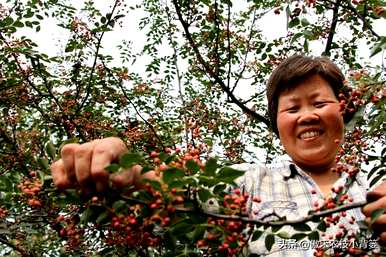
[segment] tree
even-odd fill
[[[265,226],[271,226],[273,233],[265,237],[267,249],[271,247],[276,237],[292,237],[280,233],[281,223],[263,224],[246,219],[243,212],[246,196],[237,191],[227,192],[226,189],[241,172],[226,167],[227,163],[260,160],[268,162],[281,151],[275,136],[269,129],[269,123],[265,113],[265,82],[272,69],[285,57],[298,52],[331,56],[347,73],[348,83],[353,89],[350,97],[341,101],[352,104],[359,110],[350,126],[350,135],[341,153],[342,161],[353,165],[353,181],[362,162],[369,162],[368,177],[372,184],[382,180],[385,172],[385,68],[359,58],[359,42],[367,42],[373,56],[385,50],[386,40],[373,26],[386,18],[385,1],[246,1],[212,0],[190,1],[181,0],[165,1],[143,0],[140,5],[131,6],[130,2],[114,0],[108,10],[98,9],[93,1],[85,1],[78,7],[66,0],[30,1],[8,0],[0,6],[0,124],[0,251],[2,255],[21,256],[127,255],[154,256],[164,255],[219,256],[235,255],[241,252],[249,240],[259,240]],[[144,190],[134,194],[129,190],[85,199],[75,191],[57,192],[51,183],[49,163],[55,159],[65,142],[83,142],[112,135],[123,138],[133,151],[117,164],[109,167],[112,172],[139,163],[163,173],[167,189],[151,181]],[[145,15],[137,26],[145,33],[147,40],[140,52],[133,50],[134,38],[127,38],[112,50],[108,40],[108,34],[117,29],[137,10],[142,10]],[[54,56],[46,54],[27,35],[32,32],[39,33],[47,19],[54,20],[58,28],[69,34],[67,41]],[[287,17],[287,35],[268,40],[258,26],[258,21],[273,13],[278,17]],[[218,215],[204,211],[201,206],[213,197],[222,204]],[[299,232],[296,237],[318,238],[318,234],[299,224],[292,224]],[[318,220],[321,232],[326,222],[324,216],[332,211],[327,209],[309,218]],[[144,72],[132,72],[143,60],[147,61]],[[336,200],[333,205],[341,205],[336,213],[347,207],[347,201]],[[233,234],[243,232],[243,236],[239,238]],[[134,237],[133,231],[141,235]]]

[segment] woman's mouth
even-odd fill
[[[308,131],[302,132],[299,136],[300,139],[308,139],[312,138],[317,137],[320,135],[321,135],[321,131],[320,131],[314,130],[316,131]]]

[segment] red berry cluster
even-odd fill
[[[17,186],[27,200],[27,204],[33,207],[41,207],[42,205],[41,201],[39,199],[39,192],[41,191],[43,183],[39,180],[41,179],[36,178],[36,172],[33,171],[29,174],[34,178],[28,179],[26,179]]]
[[[151,222],[157,222],[156,218],[148,218],[138,217],[133,213],[129,213],[131,214],[125,215],[120,214],[113,217],[111,225],[107,235],[105,241],[108,245],[121,246],[125,246],[129,248],[156,246],[161,243],[161,237],[153,234],[154,226]],[[138,210],[139,208],[143,208],[143,206],[136,205],[130,207],[131,211]]]
[[[356,175],[359,171],[360,167],[359,167],[361,163],[368,163],[368,158],[364,152],[368,149],[368,143],[364,141],[363,134],[362,130],[356,126],[350,134],[346,136],[345,141],[341,148],[338,152],[336,159],[337,162],[342,164],[332,170],[339,173],[348,172],[350,176]]]
[[[253,231],[253,224],[246,223],[237,219],[227,219],[212,217],[208,219],[208,223],[212,229],[206,230],[205,238],[197,241],[197,247],[206,249],[210,255],[212,251],[215,252],[219,251],[228,256],[237,256],[248,243],[250,236]],[[223,213],[229,216],[247,216],[247,203],[250,197],[246,194],[242,193],[240,189],[236,188],[231,193],[224,196],[221,208],[222,212]],[[255,202],[260,202],[260,197],[255,197],[251,200]]]
[[[85,229],[80,228],[78,224],[80,220],[79,216],[77,215],[73,215],[69,216],[59,215],[56,219],[53,225],[53,226],[58,228],[59,236],[67,241],[65,246],[66,250],[71,251],[76,250],[80,246],[83,241],[85,231],[83,230]]]
[[[117,212],[114,210],[111,211],[111,222],[105,241],[108,245],[123,246],[132,249],[140,248],[155,247],[161,244],[162,240],[161,236],[153,232],[158,230],[154,228],[161,228],[169,225],[174,215],[176,209],[175,206],[182,204],[184,201],[184,197],[174,188],[162,193],[156,190],[149,184],[145,184],[140,192],[144,192],[150,200],[151,202],[134,204],[122,211]],[[150,155],[154,158],[158,158],[158,154],[153,153]]]
[[[196,244],[198,248],[205,248],[209,254],[219,251],[225,254],[225,256],[235,256],[242,251],[242,250],[247,244],[249,236],[244,229],[248,226],[240,221],[228,220],[212,218],[208,218],[208,224],[214,229],[208,229],[205,235],[204,239],[198,240]],[[249,231],[252,232],[252,227],[254,226],[249,226]],[[218,228],[221,227],[221,229]]]

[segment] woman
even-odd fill
[[[251,203],[250,211],[252,216],[258,219],[270,217],[279,213],[290,219],[305,215],[317,205],[322,203],[324,198],[331,194],[331,188],[345,185],[345,178],[332,171],[336,164],[335,157],[340,145],[343,141],[344,129],[344,122],[350,120],[349,116],[343,117],[340,107],[338,97],[340,93],[345,93],[343,81],[344,77],[338,67],[326,58],[314,58],[297,55],[289,58],[280,64],[272,74],[267,85],[268,111],[271,120],[273,131],[277,133],[291,161],[277,164],[272,167],[266,167],[254,164],[247,164],[235,165],[238,169],[246,170],[245,175],[238,180],[240,187],[251,195],[256,195],[262,198],[262,203]],[[125,144],[119,138],[107,138],[82,144],[69,144],[63,147],[61,154],[62,159],[52,164],[52,173],[54,182],[58,188],[65,188],[72,187],[78,184],[87,193],[93,190],[102,191],[106,189],[110,181],[117,186],[123,187],[131,184],[140,185],[142,178],[156,179],[156,175],[150,171],[141,176],[141,166],[135,166],[131,169],[118,174],[111,175],[103,169],[127,151]],[[359,209],[351,210],[348,216],[356,220],[360,220],[370,216],[372,211],[386,206],[386,185],[382,185],[367,195],[373,202],[365,206],[362,213]],[[295,247],[297,249],[274,249],[268,256],[281,256],[285,254],[292,256],[312,256],[313,249],[302,249]],[[350,187],[348,194],[357,200],[366,198],[366,182],[359,176],[357,182]],[[386,223],[386,215],[382,215],[375,224],[380,233],[380,243],[386,242],[386,233],[384,227]],[[261,240],[250,245],[252,252],[267,254],[259,244]],[[329,232],[333,239],[339,231],[335,230]]]

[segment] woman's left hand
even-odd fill
[[[371,215],[374,211],[382,208],[385,209],[385,213],[376,219],[372,225],[372,228],[379,237],[379,244],[386,245],[386,186],[386,182],[384,182],[378,186],[372,191],[367,193],[367,199],[368,203],[363,207],[362,211],[366,217],[366,222],[369,224],[371,220]]]

